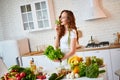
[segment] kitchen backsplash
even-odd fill
[[[115,1],[113,0],[102,0],[103,6],[105,13],[106,15],[107,13],[107,18],[94,20],[90,21],[86,21],[82,20],[82,13],[84,13],[84,10],[82,10],[83,4],[84,4],[86,3],[84,2],[88,0],[83,1],[84,0],[53,0],[54,2],[55,15],[57,19],[59,15],[61,11],[61,10],[65,9],[69,9],[73,11],[75,15],[76,19],[76,24],[79,30],[80,28],[81,32],[82,30],[83,36],[79,41],[81,45],[86,45],[90,39],[91,34],[95,39],[96,39],[99,41],[108,41],[113,42],[115,37],[114,38],[113,33],[120,32],[120,0]],[[27,33],[23,30],[21,18],[20,10],[19,10],[21,2],[22,3],[24,3],[24,0],[1,0],[0,3],[0,14],[1,19],[0,26],[0,35],[1,33],[1,28],[3,28],[4,41],[5,40],[10,39],[18,39],[26,37],[30,39],[31,50],[33,51],[36,50],[36,46],[39,45],[49,44],[54,45],[54,41],[55,31],[53,30],[46,30],[37,32]],[[2,40],[1,38],[0,40]]]

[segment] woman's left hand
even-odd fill
[[[56,62],[60,62],[60,60],[56,60],[58,59],[52,61]]]

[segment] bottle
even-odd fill
[[[36,63],[35,65],[34,60],[33,57],[31,61],[30,59],[30,68],[33,73],[36,72]]]
[[[86,61],[86,65],[89,66],[91,63],[91,59],[88,55],[88,57],[85,57]]]
[[[91,40],[90,38],[89,43],[95,43],[91,35]]]

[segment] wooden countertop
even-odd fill
[[[85,47],[81,48],[79,48],[75,51],[79,52],[90,51],[99,50],[112,49],[116,48],[120,48],[120,45],[111,45],[109,46],[97,48],[83,48]],[[44,51],[39,51],[41,52],[35,51],[27,53],[21,56],[24,56],[22,57],[31,56],[36,56],[43,55]]]
[[[83,48],[85,47],[77,49],[77,52],[90,51],[99,50],[112,49],[116,48],[120,48],[120,45],[112,45],[103,47],[95,48]]]
[[[38,52],[40,51],[31,51],[33,52],[26,53],[23,55],[22,56],[22,57],[31,56],[36,56],[43,55],[44,52],[42,51]]]

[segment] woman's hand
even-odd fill
[[[55,29],[58,36],[59,34],[60,29],[59,26],[56,26]]]
[[[60,30],[59,26],[56,26],[55,28],[57,35],[56,33],[55,42],[55,48],[59,48],[60,44],[59,38],[59,34]]]
[[[55,62],[60,62],[60,60],[52,60]]]

